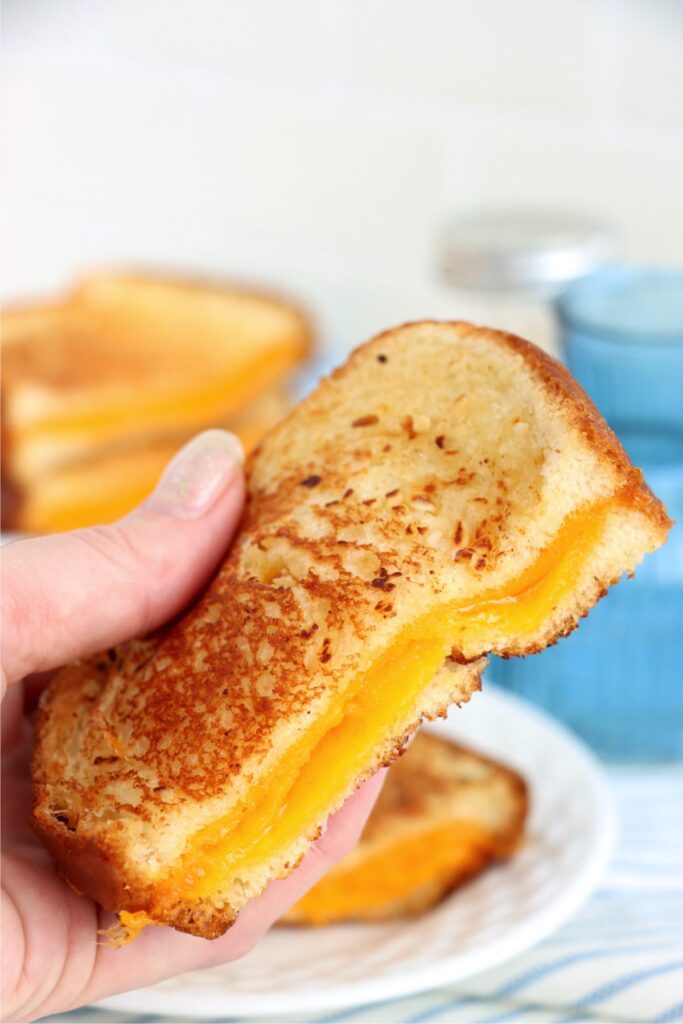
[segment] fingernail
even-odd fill
[[[197,518],[207,513],[238,475],[244,459],[241,443],[236,436],[226,431],[216,429],[206,431],[198,435],[185,445],[173,458],[164,471],[154,491],[145,504],[155,511],[178,518]]]

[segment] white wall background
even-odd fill
[[[313,303],[332,334],[365,330],[364,297],[375,291],[394,297],[398,316],[402,298],[432,273],[435,231],[447,214],[492,203],[539,202],[591,212],[616,224],[626,257],[683,263],[683,4],[675,0],[4,0],[4,170],[3,293],[15,297],[57,286],[93,263],[147,263],[250,277],[283,284]]]

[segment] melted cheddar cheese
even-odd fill
[[[28,491],[21,503],[19,526],[23,532],[57,532],[111,522],[125,515],[150,494],[163,470],[182,445],[184,438],[162,442],[144,442],[123,452],[103,453],[97,457],[56,470],[40,478]],[[226,425],[240,438],[245,452],[249,452],[272,424],[272,418],[256,416],[250,419]]]
[[[491,650],[502,635],[523,640],[537,631],[574,585],[585,561],[598,542],[610,509],[619,502],[616,498],[569,517],[554,540],[529,569],[504,587],[484,591],[476,602],[450,602],[408,627],[391,647],[341,695],[327,717],[316,722],[285,755],[268,780],[250,792],[249,803],[195,834],[181,859],[164,878],[161,887],[176,899],[188,900],[209,896],[246,870],[269,859],[315,826],[361,773],[386,734],[397,723],[406,720],[424,688],[431,682],[454,645],[466,649]]]
[[[260,794],[252,794],[249,809],[213,824],[196,834],[183,858],[184,868],[174,873],[171,884],[187,900],[212,893],[223,879],[265,860],[311,827],[335,801],[337,795],[350,787],[368,762],[387,727],[406,716],[422,691],[434,677],[448,653],[448,641],[437,628],[427,632],[416,628],[354,682],[355,697],[338,701],[332,717],[318,721],[313,729],[288,751],[283,762]]]
[[[147,926],[157,923],[143,911],[132,912],[122,911],[118,914],[120,923],[125,930],[126,934],[125,939],[121,940],[113,936],[113,945],[122,945],[136,938]]]
[[[209,384],[177,386],[155,394],[148,388],[129,389],[123,395],[99,396],[98,406],[80,410],[63,408],[53,415],[47,414],[34,422],[25,424],[16,433],[22,442],[37,437],[50,437],[73,434],[86,436],[94,442],[101,435],[131,434],[131,422],[136,431],[166,428],[175,430],[186,425],[209,424],[221,420],[237,411],[265,390],[291,366],[300,352],[295,341],[291,346],[276,347],[238,370],[232,368],[224,376],[217,372]]]
[[[476,871],[484,860],[496,853],[495,838],[476,822],[457,820],[439,824],[410,836],[404,835],[374,851],[356,863],[341,863],[317,883],[294,907],[295,920],[314,925],[319,925],[360,916],[402,900],[428,883],[452,884]]]
[[[607,514],[614,501],[605,501],[569,516],[555,538],[541,553],[527,570],[505,586],[484,591],[475,602],[453,605],[449,632],[455,646],[467,647],[485,645],[488,637],[500,632],[524,638],[538,630],[566,594],[572,590],[587,557],[595,548],[603,531]]]

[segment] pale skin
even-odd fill
[[[234,960],[250,950],[271,924],[356,843],[382,783],[379,775],[363,785],[329,821],[326,831],[293,874],[272,884],[243,910],[234,926],[221,938],[210,942],[161,927],[149,927],[134,943],[117,950],[103,944],[99,933],[115,920],[87,897],[75,894],[57,875],[49,857],[27,824],[31,803],[28,763],[31,731],[30,712],[49,674],[65,662],[94,653],[158,626],[182,609],[214,570],[234,532],[242,509],[244,486],[234,439],[219,432],[200,436],[168,470],[152,498],[118,524],[14,543],[3,549],[2,742],[2,988],[2,1019],[22,1021],[93,1002],[107,995],[143,986],[188,970]]]

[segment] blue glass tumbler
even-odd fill
[[[504,662],[494,658],[490,674],[496,682],[534,701],[562,719],[608,760],[657,761],[683,758],[683,272],[668,269],[611,267],[575,283],[557,301],[564,355],[569,368],[599,408],[676,522],[664,547],[644,560],[632,580],[623,580],[612,589],[571,636],[538,656]]]

